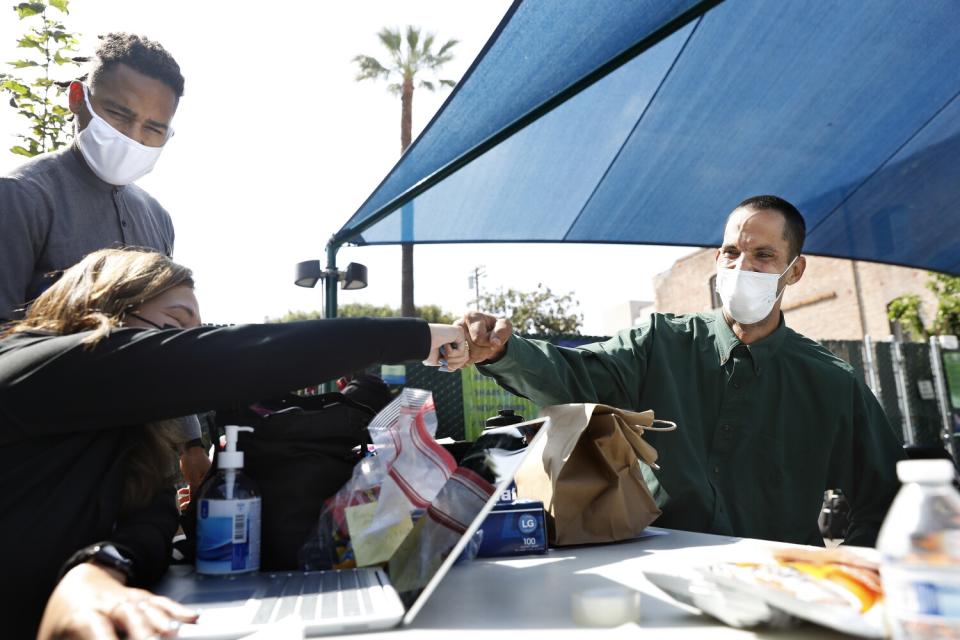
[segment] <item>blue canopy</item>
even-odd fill
[[[765,193],[778,194],[797,204],[808,222],[807,253],[890,263],[960,274],[960,2],[953,0],[874,0],[870,2],[733,0],[705,2],[689,0],[599,0],[561,3],[550,0],[517,0],[442,109],[388,175],[330,243],[581,242],[716,246],[720,243],[724,217],[744,197]]]

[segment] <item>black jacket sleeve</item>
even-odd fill
[[[122,515],[109,541],[130,553],[134,571],[131,586],[148,586],[158,581],[168,567],[172,549],[172,542],[179,522],[174,490],[170,488],[159,492],[150,504],[141,509],[135,510]]]
[[[92,347],[80,343],[87,333],[58,336],[13,333],[0,344],[0,444],[14,442],[23,438],[113,427],[176,417],[274,396],[331,379],[336,376],[374,364],[426,358],[431,340],[427,323],[417,319],[383,319],[351,318],[275,324],[160,330],[119,329]]]

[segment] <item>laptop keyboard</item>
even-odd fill
[[[381,586],[374,572],[369,570],[344,570],[303,573],[274,574],[266,593],[262,596],[260,606],[253,620],[253,624],[268,624],[297,612],[304,621],[335,619],[367,615],[373,608],[369,587]]]

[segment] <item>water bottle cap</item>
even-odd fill
[[[897,475],[901,482],[940,483],[948,483],[953,480],[955,471],[952,461],[944,460],[902,460],[897,463]]]

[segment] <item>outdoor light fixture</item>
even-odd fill
[[[367,266],[357,263],[349,263],[345,272],[340,272],[339,277],[341,284],[341,288],[345,290],[353,290],[365,288],[368,284],[367,277]]]
[[[319,280],[332,276],[341,283],[341,288],[347,290],[361,289],[367,287],[367,267],[358,263],[350,263],[344,272],[334,269],[325,271],[321,267],[319,260],[310,260],[301,262],[296,265],[295,284],[302,287],[314,288]]]
[[[323,275],[319,260],[310,260],[301,262],[296,265],[296,271],[295,284],[302,287],[311,288],[315,287],[316,283]]]

